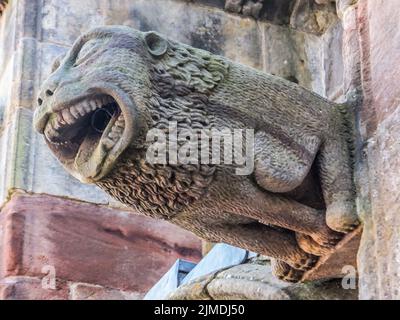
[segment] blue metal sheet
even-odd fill
[[[153,286],[145,296],[143,300],[159,300],[166,299],[168,295],[179,287],[180,283],[186,276],[197,264],[186,261],[178,259],[166,274]]]
[[[257,254],[235,247],[222,243],[215,245],[212,249],[197,265],[190,262],[178,259],[168,272],[160,279],[146,295],[143,299],[148,300],[161,300],[166,298],[181,285],[199,277],[224,269],[244,263],[248,259],[257,255]]]
[[[221,243],[215,245],[212,249],[196,266],[184,279],[181,284],[185,284],[194,279],[217,271],[222,269],[241,264],[247,259],[248,251],[225,244]]]

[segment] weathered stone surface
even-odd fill
[[[366,182],[370,184],[370,210],[362,212],[365,223],[365,229],[362,239],[358,259],[360,274],[361,299],[400,299],[398,284],[400,280],[398,269],[400,258],[400,236],[398,228],[400,222],[398,214],[400,207],[399,201],[400,193],[398,186],[400,185],[400,178],[398,174],[400,166],[399,156],[400,150],[399,138],[400,134],[400,107],[381,123],[380,123],[374,137],[369,140],[368,153],[368,160],[369,176]]]
[[[307,35],[304,42],[305,52],[304,64],[306,65],[305,69],[310,73],[311,82],[309,86],[313,91],[336,102],[342,93],[343,64],[341,55],[342,49],[342,28],[340,23],[336,21],[325,34],[319,37],[311,35]]]
[[[57,283],[55,288],[49,289],[43,287],[42,283],[42,279],[34,277],[19,276],[17,277],[8,277],[4,279],[0,280],[0,300],[64,300],[69,298],[69,292],[66,283]]]
[[[270,273],[269,266],[252,265],[248,265],[241,265],[219,273],[207,286],[207,291],[213,299],[232,299],[255,300],[288,300],[289,298],[282,289],[287,285],[278,280]]]
[[[397,84],[400,77],[400,72],[399,68],[393,67],[393,61],[398,61],[400,58],[400,49],[397,44],[400,39],[400,22],[399,18],[400,14],[400,8],[396,0],[382,1],[374,1],[368,0],[368,7],[369,38],[370,48],[370,59],[369,63],[370,71],[371,91],[373,107],[376,113],[376,119],[379,124],[387,117],[391,115],[399,106],[400,88]],[[363,62],[368,64],[368,61]]]
[[[70,200],[48,196],[37,195],[15,194],[3,209],[3,251],[2,276],[43,276],[43,267],[54,266],[57,278],[78,282],[92,283],[117,289],[139,292],[145,292],[154,284],[176,259],[181,257],[190,260],[196,260],[200,258],[201,243],[190,234],[170,225],[127,213]]]
[[[336,3],[336,11],[339,18],[342,19],[345,13],[348,9],[352,9],[355,4],[356,4],[358,0],[334,0]]]
[[[242,300],[310,300],[357,299],[357,290],[346,290],[341,288],[340,280],[332,280],[324,282],[312,282],[305,284],[290,284],[277,280],[271,273],[271,269],[269,264],[262,265],[258,264],[247,263],[204,277],[195,280],[178,288],[169,298],[173,300]]]
[[[273,74],[302,85],[307,88],[311,88],[311,75],[308,68],[305,48],[305,44],[308,39],[308,36],[302,33],[296,32],[285,27],[269,24],[265,24],[263,31],[264,33],[264,71]]]
[[[141,293],[124,291],[85,283],[69,283],[65,281],[58,281],[55,283],[55,287],[48,287],[45,279],[35,277],[17,276],[15,277],[9,277],[5,278],[0,281],[0,300],[86,300],[140,300],[143,296]]]
[[[399,187],[400,181],[398,172],[400,167],[399,159],[400,115],[400,90],[397,84],[400,79],[399,69],[392,64],[400,58],[400,49],[398,45],[400,38],[400,23],[399,19],[400,11],[398,4],[395,0],[383,1],[375,1],[367,0],[357,2],[357,23],[359,34],[361,62],[362,86],[364,97],[363,103],[360,113],[360,156],[357,164],[359,192],[359,213],[364,222],[364,230],[358,255],[358,265],[360,277],[360,299],[399,299],[400,295],[398,286],[399,280],[400,243],[399,234]]]
[[[139,293],[133,292],[129,292],[118,290],[106,288],[98,285],[94,285],[82,283],[74,283],[69,285],[70,289],[70,296],[69,296],[71,300],[140,300],[143,295]]]
[[[5,112],[11,98],[11,86],[13,77],[14,67],[13,63],[15,56],[15,36],[16,20],[15,18],[16,14],[15,5],[10,4],[7,8],[7,12],[1,15],[1,4],[0,7],[0,43],[2,44],[0,47],[0,124],[2,126]],[[2,5],[7,2],[1,1]]]
[[[207,290],[207,286],[213,279],[213,277],[203,276],[188,284],[184,285],[180,287],[167,298],[173,300],[212,300],[212,297],[208,294]]]
[[[347,10],[343,12],[342,19],[343,35],[342,46],[342,50],[341,54],[343,58],[343,84],[344,96],[348,96],[352,92],[357,92],[360,96],[361,80],[361,71],[360,67],[361,57],[359,37],[357,12],[358,14],[357,6],[352,6],[347,8]]]
[[[305,32],[314,34],[321,35],[333,25],[337,19],[336,10],[335,5],[330,2],[332,1],[324,1],[323,3],[314,1],[306,0],[297,0],[294,1],[290,17],[290,26],[294,28]]]
[[[336,18],[335,0],[270,0],[266,1],[260,0],[225,0],[224,9],[228,12],[234,14],[253,18],[262,21],[266,21],[281,25],[289,25],[293,28],[310,33],[321,34],[325,32]],[[195,0],[194,2],[221,8],[220,1],[204,0]],[[348,0],[338,3],[338,9],[343,10]]]

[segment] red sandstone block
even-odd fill
[[[177,258],[183,258],[189,260],[199,260],[201,256],[201,241],[189,233],[170,224],[125,212],[81,202],[45,195],[15,194],[1,211],[3,232],[2,277],[19,275],[43,277],[54,267],[55,277],[67,281],[91,283],[123,290],[144,293],[166,272]]]
[[[122,290],[109,289],[98,285],[94,285],[79,283],[74,283],[70,285],[70,299],[73,300],[139,300],[143,298],[143,294],[132,292],[120,291]]]
[[[55,287],[53,288],[46,287],[43,283],[42,279],[29,277],[11,277],[0,280],[0,300],[61,300],[68,299],[69,293],[66,284],[57,283]]]

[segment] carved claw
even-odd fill
[[[303,257],[297,261],[290,263],[291,266],[296,269],[304,271],[307,271],[313,268],[318,261],[320,257],[310,254],[307,253],[305,257]]]
[[[324,246],[322,246],[316,242],[309,236],[304,234],[298,233],[296,233],[296,239],[299,246],[302,250],[308,253],[318,256],[323,256],[329,254],[332,250],[332,248],[328,248]]]
[[[304,275],[304,271],[296,269],[284,262],[279,260],[273,259],[271,262],[272,271],[275,276],[279,279],[288,282],[296,283],[300,281]]]
[[[325,226],[317,233],[311,235],[311,238],[320,245],[327,248],[334,248],[337,244],[343,237],[343,234],[332,230],[326,226]]]

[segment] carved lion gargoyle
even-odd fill
[[[293,83],[231,61],[223,57],[170,40],[154,32],[141,32],[125,27],[113,27],[96,28],[80,37],[66,55],[56,60],[51,75],[43,85],[34,119],[36,130],[43,134],[49,147],[68,172],[83,182],[96,184],[117,200],[148,216],[167,220],[190,231],[208,241],[229,243],[273,258],[273,270],[279,278],[289,281],[298,281],[304,272],[314,266],[320,256],[325,254],[348,232],[358,224],[354,202],[355,194],[352,176],[351,122],[344,106],[335,104]],[[147,136],[154,128],[166,133],[171,123],[175,123],[177,134],[189,129],[197,133],[227,128],[234,130],[253,130],[254,170],[249,174],[237,174],[238,164],[201,161],[197,164],[174,162],[167,149],[167,163],[154,163],[148,160],[148,150],[152,145]],[[180,147],[186,142],[179,138],[175,146]]]

